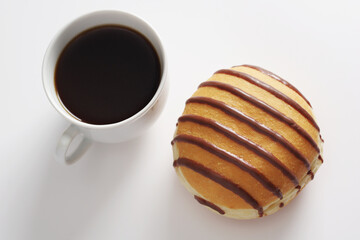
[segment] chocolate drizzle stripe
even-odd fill
[[[263,215],[263,209],[260,205],[249,193],[239,186],[223,176],[212,170],[192,160],[185,158],[180,158],[176,160],[175,161],[175,166],[184,166],[208,178],[229,190],[240,197],[251,206],[258,211],[260,217],[261,216]]]
[[[226,212],[219,207],[213,203],[202,198],[195,195],[194,194],[194,198],[201,204],[211,208],[212,209],[218,212],[219,214],[224,215],[225,213]]]
[[[296,149],[292,144],[281,135],[264,125],[251,118],[240,111],[227,105],[220,101],[205,97],[192,97],[185,103],[193,103],[206,104],[210,106],[218,109],[222,111],[226,114],[240,121],[245,123],[250,126],[254,130],[271,138],[281,144],[293,154],[300,160],[301,160],[309,171],[310,168],[310,164],[308,160],[303,156],[301,152]],[[320,151],[315,144],[315,148],[318,152]]]
[[[278,187],[277,187],[270,181],[260,172],[253,166],[249,163],[245,161],[241,158],[218,147],[215,145],[204,140],[204,139],[184,134],[180,134],[173,139],[172,144],[175,142],[182,142],[189,143],[195,145],[224,160],[238,167],[244,171],[248,173],[253,177],[267,189],[280,199],[282,199],[282,193]]]
[[[214,73],[216,74],[220,74],[218,73],[234,76],[238,78],[240,78],[244,80],[265,90],[289,105],[296,110],[308,120],[318,131],[320,130],[318,126],[312,116],[296,102],[290,98],[286,95],[279,91],[275,88],[249,75],[235,70],[227,69],[221,69]]]
[[[242,67],[240,66],[251,68],[256,70],[280,82],[281,83],[294,91],[305,100],[307,104],[311,107],[312,107],[310,103],[300,91],[290,83],[284,79],[277,75],[267,70],[257,66],[251,65],[244,64],[246,65],[235,66],[238,67]]]
[[[318,158],[323,164],[324,161],[321,155],[319,155]]]
[[[310,169],[307,174],[308,175],[312,176],[311,177],[311,180],[315,179],[314,178],[314,174]]]
[[[315,148],[317,152],[321,152],[317,144],[311,136],[300,126],[293,120],[282,113],[271,106],[249,94],[245,92],[240,89],[228,84],[220,82],[212,81],[206,81],[199,85],[199,87],[214,87],[222,90],[227,91],[236,96],[248,102],[253,105],[269,114],[275,118],[286,124],[293,129],[302,136]]]
[[[199,116],[190,114],[188,115],[184,115],[179,118],[178,122],[192,122],[204,126],[208,127],[230,139],[235,142],[245,147],[267,161],[272,165],[283,173],[286,177],[292,181],[295,186],[299,184],[298,180],[294,174],[292,174],[290,170],[277,158],[274,155],[255,143],[244,137],[238,134],[231,129],[213,120]]]

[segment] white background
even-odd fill
[[[359,239],[360,187],[359,123],[360,51],[360,1],[258,1],[126,1],[84,0],[32,1],[0,0],[0,154],[0,240],[52,240],[77,239],[81,240],[146,239]],[[228,219],[215,214],[198,204],[179,182],[172,167],[171,141],[176,122],[183,109],[185,100],[193,93],[198,85],[219,69],[245,63],[258,65],[276,73],[294,84],[312,102],[324,140],[324,163],[313,180],[293,202],[276,214],[261,219],[246,221]],[[64,25],[73,19],[88,12],[102,9],[116,9],[131,12],[147,20],[158,32],[164,43],[169,62],[170,95],[164,112],[150,131],[138,139],[122,144],[94,144],[79,163],[69,167],[58,164],[52,157],[57,140],[68,124],[50,105],[43,91],[41,80],[42,57],[53,35]]]

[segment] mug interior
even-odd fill
[[[132,121],[138,118],[148,111],[156,102],[164,86],[166,70],[166,65],[164,51],[160,40],[157,34],[150,25],[143,20],[131,14],[125,12],[108,10],[109,11],[100,11],[88,14],[78,18],[67,25],[57,34],[51,42],[45,54],[42,71],[44,88],[48,98],[57,111],[73,123],[80,126],[90,128],[102,128],[111,127],[115,125],[121,125]],[[158,55],[161,67],[161,76],[160,83],[156,92],[153,97],[144,108],[132,116],[120,122],[110,124],[98,125],[86,123],[79,120],[66,110],[60,101],[56,91],[54,77],[57,60],[65,46],[77,35],[86,30],[94,27],[108,24],[124,26],[136,30],[145,36],[152,44]]]

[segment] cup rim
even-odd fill
[[[52,39],[47,48],[43,59],[42,66],[42,82],[44,90],[48,99],[57,112],[71,122],[71,123],[81,127],[95,129],[107,129],[125,125],[129,124],[135,121],[140,118],[148,112],[155,104],[159,98],[164,88],[167,77],[167,59],[162,42],[157,31],[146,21],[140,17],[132,13],[122,11],[118,10],[99,10],[84,14],[72,20],[59,30]],[[155,93],[152,98],[141,110],[130,117],[124,120],[118,122],[107,124],[94,124],[83,122],[73,117],[69,113],[63,114],[59,109],[58,103],[53,100],[51,93],[46,89],[45,63],[50,56],[50,51],[53,47],[57,38],[69,27],[76,21],[80,20],[80,19],[89,17],[97,14],[118,14],[127,15],[136,18],[153,31],[157,39],[159,47],[159,51],[157,51],[159,58],[161,57],[159,53],[161,53],[162,57],[162,62],[161,66],[162,72],[160,82],[158,87]],[[67,113],[68,110],[64,108]]]

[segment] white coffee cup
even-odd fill
[[[128,140],[138,136],[143,133],[153,124],[160,114],[165,104],[168,89],[167,76],[167,64],[163,46],[157,34],[151,26],[143,20],[136,16],[125,12],[110,10],[105,10],[87,14],[78,18],[71,22],[55,35],[48,48],[44,57],[42,69],[42,77],[44,89],[50,102],[61,115],[72,124],[65,130],[56,147],[55,156],[57,160],[63,163],[70,164],[76,161],[88,148],[93,141],[109,143],[114,143]],[[60,101],[56,91],[54,77],[56,64],[59,56],[67,43],[80,33],[95,26],[108,25],[108,24],[125,26],[135,30],[143,34],[153,45],[159,57],[161,68],[161,78],[159,86],[155,94],[149,103],[140,111],[127,119],[113,124],[99,125],[91,124],[83,122],[74,117],[65,109]],[[78,135],[82,140],[72,152],[72,154],[67,153],[71,144]]]

